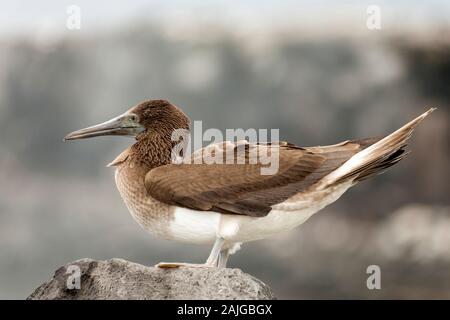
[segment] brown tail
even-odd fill
[[[401,160],[409,153],[405,151],[406,142],[411,136],[416,126],[427,116],[437,108],[430,108],[429,110],[386,137],[371,145],[356,154],[347,161],[341,166],[323,179],[323,184],[328,186],[350,180],[353,181],[361,181],[373,176],[384,172],[385,170]]]

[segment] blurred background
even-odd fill
[[[449,120],[450,94],[450,1],[344,1],[181,1],[66,1],[46,0],[41,2],[0,0],[0,299],[25,298],[39,285],[51,277],[57,267],[80,258],[107,259],[117,257],[148,265],[164,260],[202,262],[211,248],[164,241],[146,233],[130,216],[115,187],[112,169],[104,166],[131,143],[132,139],[107,137],[66,144],[61,140],[68,132],[109,119],[145,99],[164,98],[179,106],[194,120],[203,120],[203,128],[280,128],[280,139],[304,146],[333,144],[343,140],[388,134],[433,105],[440,108],[419,127],[410,144],[411,154],[386,174],[362,183],[294,231],[247,245],[230,259],[230,267],[238,267],[269,284],[279,298],[299,299],[306,298],[450,298]],[[381,267],[381,290],[368,290],[366,268],[374,264]],[[372,29],[367,26],[369,4],[380,8],[381,29]],[[69,5],[76,5],[80,10],[80,29],[67,27]]]

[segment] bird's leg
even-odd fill
[[[227,261],[229,256],[229,249],[225,249],[221,251],[220,252],[220,253],[218,261],[218,267],[221,268],[226,268]]]
[[[221,252],[222,247],[224,242],[224,239],[220,237],[217,237],[214,244],[210,254],[206,262],[202,264],[183,263],[173,262],[161,262],[156,265],[156,267],[163,268],[167,268],[190,267],[196,267],[200,268],[207,267],[205,268],[212,267],[217,267],[219,262],[219,255]]]
[[[218,263],[219,259],[220,252],[221,252],[224,241],[224,239],[220,237],[217,237],[214,244],[210,254],[205,264],[208,265],[216,267]]]

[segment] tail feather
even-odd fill
[[[409,152],[402,147],[385,159],[368,166],[363,167],[357,174],[355,171],[355,181],[362,181],[375,175],[383,174],[387,169],[395,164],[404,158]],[[343,177],[344,178],[338,179],[341,181],[347,179]]]
[[[367,147],[353,156],[341,166],[324,178],[321,183],[323,187],[351,180],[356,182],[364,180],[370,177],[384,172],[388,168],[395,164],[405,157],[408,153],[405,149],[407,140],[410,138],[416,126],[436,108],[430,108],[429,110],[391,134]]]

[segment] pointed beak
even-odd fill
[[[124,114],[103,123],[82,129],[72,132],[65,136],[64,141],[69,140],[84,139],[98,136],[113,135],[131,136],[135,136],[144,130],[143,126],[137,122],[137,116],[133,114]]]

